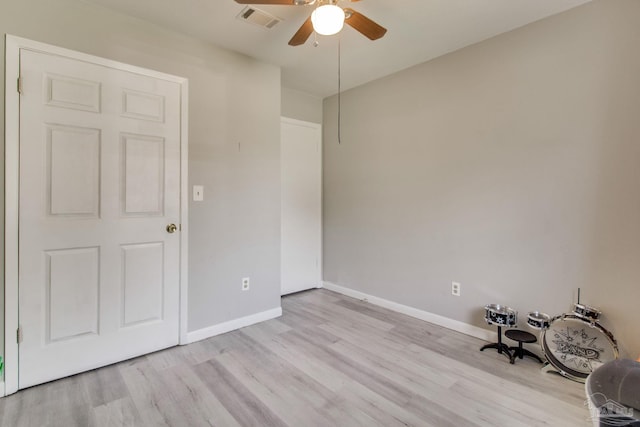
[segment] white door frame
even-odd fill
[[[177,83],[181,86],[180,155],[180,221],[181,225],[180,244],[180,298],[179,307],[180,311],[179,344],[187,344],[187,340],[188,252],[188,101],[188,79],[118,62],[18,37],[6,35],[5,143],[5,315],[4,348],[5,377],[4,388],[0,379],[0,397],[18,392],[19,378],[17,331],[19,324],[18,299],[18,256],[19,238],[18,234],[19,212],[19,149],[20,101],[18,87],[20,68],[20,50],[25,49],[42,53],[51,54]]]

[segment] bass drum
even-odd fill
[[[549,363],[562,375],[575,381],[583,382],[592,371],[607,362],[618,358],[618,351],[617,344],[612,334],[599,324],[574,314],[565,314],[552,318],[548,328],[543,330],[541,334],[541,344],[543,352]]]

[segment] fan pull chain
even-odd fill
[[[339,35],[338,40],[338,106],[337,129],[337,133],[338,143],[341,144],[341,38]]]

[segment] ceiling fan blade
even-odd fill
[[[304,44],[309,37],[313,31],[313,25],[310,16],[302,25],[294,35],[291,39],[288,44],[291,46],[296,46]]]
[[[254,5],[258,4],[263,5],[295,5],[294,0],[235,0],[237,3],[242,4],[250,4]]]
[[[365,16],[349,8],[345,8],[346,15],[345,22],[371,40],[376,40],[384,36],[387,31],[388,30]]]

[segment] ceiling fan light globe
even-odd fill
[[[311,19],[315,32],[322,35],[334,35],[341,31],[343,27],[345,19],[345,13],[341,7],[331,4],[327,4],[318,7],[312,12]]]

